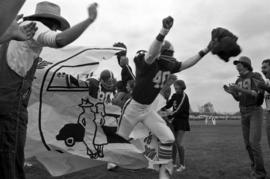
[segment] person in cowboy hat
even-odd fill
[[[27,108],[28,102],[31,92],[32,81],[39,61],[39,56],[43,47],[61,48],[71,43],[75,40],[86,30],[88,26],[94,22],[97,16],[97,4],[95,3],[91,4],[88,9],[88,17],[84,20],[71,28],[68,21],[60,15],[60,7],[56,4],[44,1],[37,4],[35,14],[24,18],[22,25],[28,24],[30,22],[35,22],[38,29],[32,39],[22,42],[16,41],[12,41],[3,44],[0,48],[0,109],[0,135],[1,139],[0,146],[0,178],[10,179],[17,178],[24,179],[25,175],[23,167],[24,163],[24,148],[26,135],[28,115]]]

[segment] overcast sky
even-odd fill
[[[242,49],[241,55],[250,56],[255,71],[260,71],[260,66],[263,59],[270,58],[270,22],[269,24],[270,12],[269,10],[270,4],[269,0],[194,0],[190,1],[184,0],[98,0],[99,7],[97,21],[78,39],[71,45],[83,45],[93,47],[110,47],[114,42],[121,41],[127,45],[128,49],[128,55],[131,65],[134,70],[133,57],[138,49],[147,49],[160,30],[162,18],[170,15],[175,18],[174,25],[170,32],[166,38],[173,43],[175,50],[175,56],[180,61],[184,60],[194,55],[200,50],[206,46],[210,39],[211,30],[216,27],[226,27],[239,37],[238,41]],[[217,112],[234,112],[238,111],[238,104],[234,101],[232,97],[225,93],[222,88],[223,84],[234,82],[238,76],[235,67],[232,63],[237,58],[231,58],[230,62],[226,63],[222,61],[216,56],[209,54],[195,66],[178,74],[178,77],[185,80],[187,85],[186,92],[189,96],[192,109],[197,111],[198,107],[209,101],[213,103]],[[52,2],[56,3],[61,6],[62,14],[73,26],[87,17],[87,7],[93,1],[85,0],[53,0]],[[21,11],[25,16],[33,14],[35,10],[35,4],[41,0],[27,0]],[[116,63],[112,63],[113,69],[118,77],[120,73],[119,68]]]

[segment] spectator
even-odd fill
[[[29,98],[31,93],[31,87],[37,65],[42,48],[46,46],[56,48],[63,47],[71,43],[79,37],[86,29],[89,25],[93,23],[97,15],[97,4],[95,3],[88,8],[88,17],[80,23],[70,28],[69,29],[69,24],[64,18],[60,16],[60,7],[56,4],[44,1],[37,4],[35,14],[24,18],[25,22],[21,23],[24,25],[30,22],[35,22],[38,28],[33,38],[29,40],[21,42],[15,41],[11,41],[2,45],[0,51],[0,105],[0,114],[1,128],[0,133],[1,137],[0,148],[0,178],[17,178],[24,179],[25,175],[23,167],[24,163],[24,147],[25,143],[28,117],[27,107]],[[57,32],[56,30],[60,30],[62,32]]]
[[[258,84],[257,84],[260,89],[265,90],[265,95],[266,113],[266,131],[268,140],[269,148],[270,146],[270,59],[264,59],[262,63],[262,72],[266,78],[265,84],[264,82],[258,81]]]
[[[186,131],[190,131],[189,116],[189,112],[190,106],[188,97],[186,93],[184,92],[186,88],[185,82],[182,80],[178,80],[174,82],[174,84],[175,92],[167,103],[167,104],[163,109],[167,110],[171,108],[172,106],[173,110],[169,115],[168,118],[172,121],[171,124],[172,129],[174,133],[176,140],[175,142],[176,144],[177,149],[174,148],[173,153],[173,162],[175,166],[176,164],[176,156],[178,150],[178,152],[180,161],[180,165],[178,166],[177,167],[176,171],[181,172],[185,170],[186,169],[185,164],[185,157],[184,152],[183,141],[184,135]]]
[[[251,164],[251,174],[257,179],[262,179],[266,177],[266,172],[264,167],[264,163],[260,144],[262,132],[262,128],[263,112],[261,106],[262,102],[261,97],[264,94],[262,90],[258,89],[256,85],[256,81],[263,81],[261,74],[253,72],[250,58],[243,56],[238,60],[234,61],[234,65],[236,65],[236,68],[240,75],[235,84],[224,85],[224,90],[228,93],[232,95],[239,104],[241,116],[241,123],[244,142],[250,158]]]

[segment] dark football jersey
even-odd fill
[[[127,65],[123,67],[121,71],[121,79],[123,83],[124,87],[126,87],[128,81],[130,80],[134,80],[135,78],[135,77],[130,66],[128,65]]]
[[[263,102],[262,100],[260,103],[259,99],[264,95],[264,91],[259,89],[257,86],[256,81],[260,81],[262,82],[264,81],[262,77],[259,73],[255,72],[249,72],[248,74],[241,76],[236,80],[236,83],[239,87],[244,89],[256,91],[258,94],[258,96],[257,97],[247,94],[240,92],[238,92],[238,99],[240,104],[238,105],[246,107],[251,106],[260,106]]]
[[[107,90],[100,85],[99,81],[93,78],[90,78],[89,81],[89,95],[94,98],[98,99],[99,101],[107,103],[111,103],[113,98],[114,92],[116,91],[112,90]]]
[[[142,104],[151,104],[155,99],[160,91],[163,87],[169,75],[180,71],[181,63],[173,59],[167,60],[169,59],[160,58],[156,60],[151,64],[147,64],[145,61],[145,51],[139,51],[134,59],[134,60],[136,67],[136,84],[132,94],[133,99],[138,102]]]

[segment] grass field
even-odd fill
[[[248,156],[243,143],[240,125],[240,121],[217,121],[217,126],[209,125],[205,126],[204,121],[191,121],[192,131],[186,134],[184,144],[186,151],[186,162],[187,170],[182,173],[177,173],[173,175],[173,179],[179,178],[184,179],[246,179],[250,178],[250,164]],[[130,170],[119,168],[112,172],[108,172],[105,165],[85,170],[71,174],[59,177],[51,177],[39,162],[33,158],[30,162],[34,165],[26,169],[27,178],[32,179],[47,179],[51,178],[60,179],[154,179],[158,178],[158,173],[155,171],[147,169],[135,170]],[[264,128],[261,144],[265,160],[265,168],[270,176],[270,150],[268,146]]]

